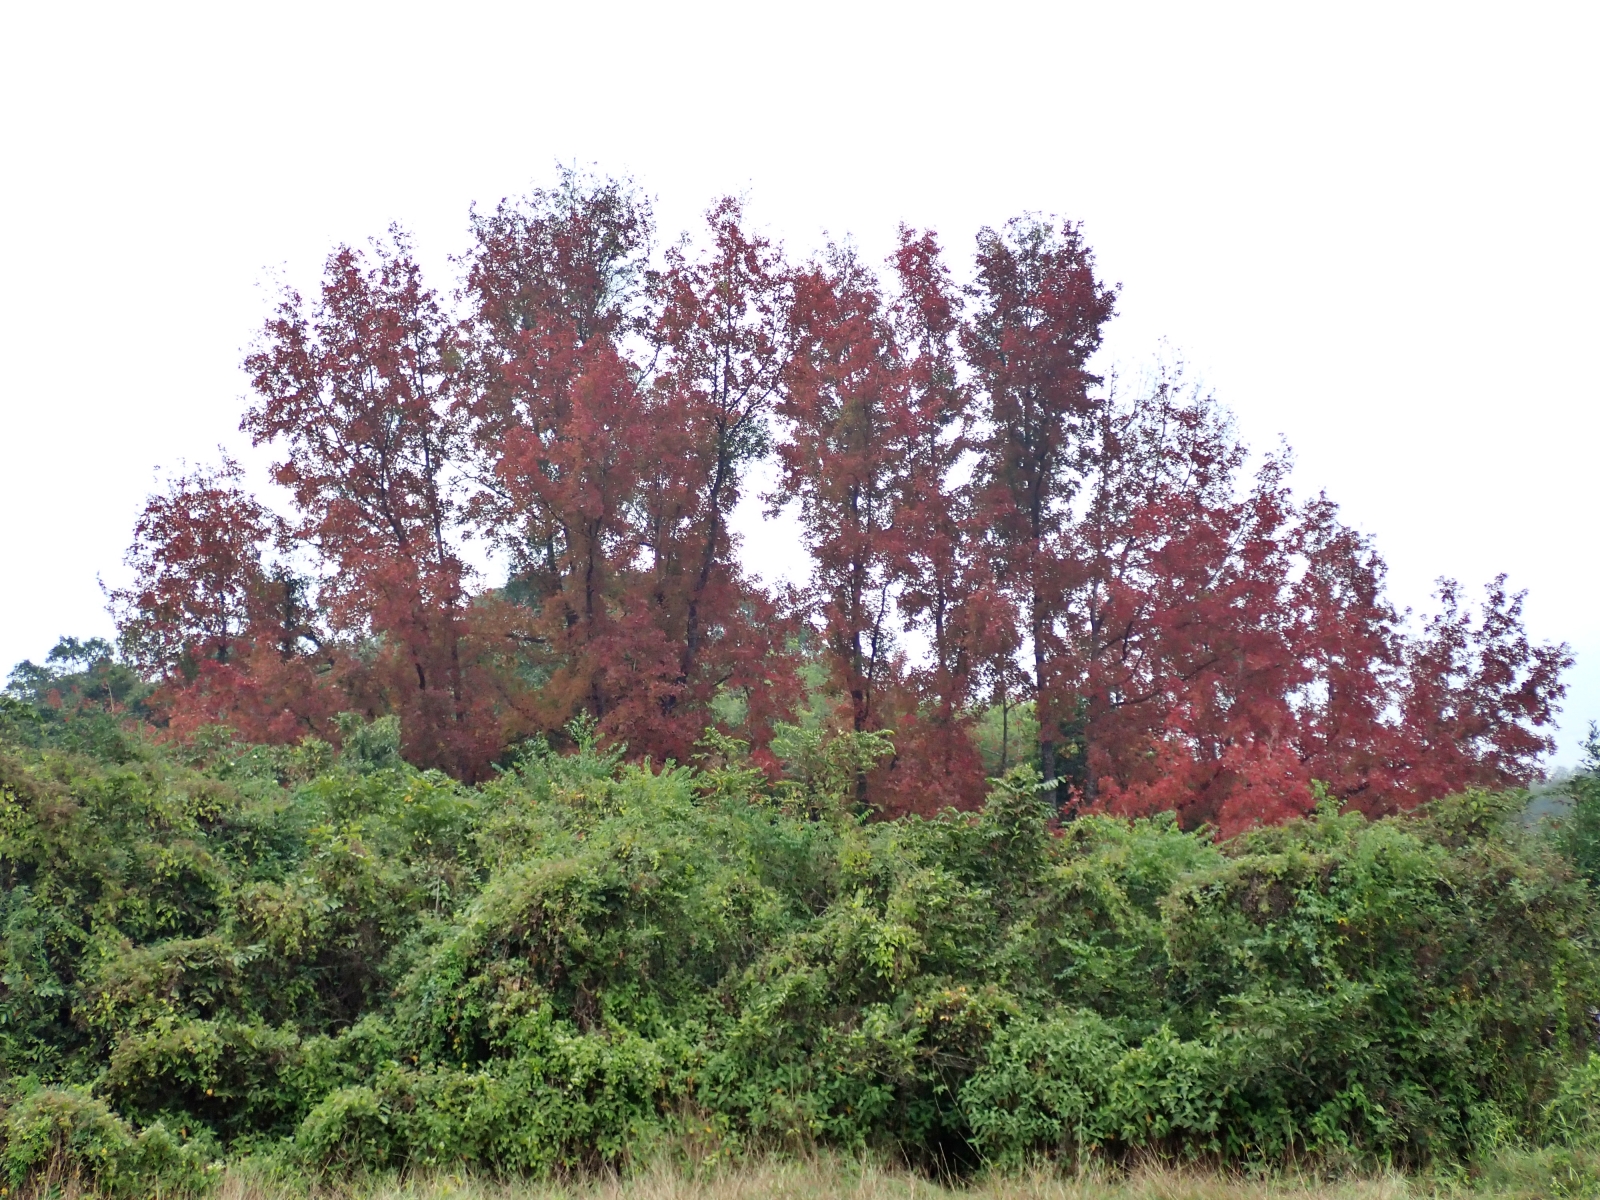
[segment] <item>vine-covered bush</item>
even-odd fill
[[[775,786],[718,738],[694,766],[629,767],[579,728],[575,753],[536,748],[477,790],[400,762],[393,722],[348,729],[342,756],[311,740],[292,750],[239,746],[220,735],[177,751],[121,740],[115,754],[41,735],[10,710],[0,755],[0,1150],[13,1186],[48,1166],[81,1172],[111,1191],[200,1188],[227,1157],[263,1153],[322,1169],[463,1163],[506,1172],[618,1163],[670,1141],[706,1147],[883,1147],[948,1165],[1132,1152],[1267,1162],[1310,1152],[1409,1165],[1514,1143],[1589,1144],[1600,1130],[1590,1008],[1600,1003],[1595,910],[1588,886],[1556,845],[1513,821],[1519,797],[1471,793],[1377,823],[1326,806],[1309,819],[1220,842],[1171,821],[1087,817],[1057,828],[1026,771],[999,782],[982,813],[868,822],[852,809],[853,777],[885,744],[792,737],[792,774]]]

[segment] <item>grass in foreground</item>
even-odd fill
[[[269,1174],[246,1168],[229,1168],[208,1200],[944,1200],[1277,1200],[1445,1200],[1555,1200],[1568,1197],[1600,1197],[1600,1157],[1531,1152],[1501,1155],[1474,1179],[1418,1178],[1386,1174],[1330,1180],[1289,1173],[1257,1178],[1148,1165],[1125,1174],[1097,1173],[1069,1179],[1044,1171],[993,1176],[958,1185],[941,1184],[903,1169],[827,1156],[801,1160],[772,1159],[695,1173],[664,1162],[622,1178],[610,1174],[569,1181],[506,1180],[449,1172],[373,1175],[343,1180]],[[14,1200],[88,1200],[93,1191],[48,1170]]]

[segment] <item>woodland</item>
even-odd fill
[[[1447,579],[1426,615],[1396,609],[1376,550],[1326,496],[1295,496],[1287,453],[1252,455],[1222,406],[1170,364],[1130,382],[1095,365],[1117,298],[1077,225],[1028,215],[977,234],[975,255],[954,265],[933,233],[902,227],[883,265],[843,242],[801,261],[750,229],[738,200],[716,202],[699,234],[660,244],[648,200],[630,182],[567,171],[551,186],[474,213],[450,292],[427,286],[403,231],[333,251],[312,299],[286,291],[249,351],[242,429],[274,464],[263,496],[231,458],[175,474],[137,517],[124,584],[108,591],[117,641],[64,639],[43,663],[20,663],[0,700],[0,1175],[38,1192],[65,1178],[106,1195],[202,1194],[240,1166],[306,1182],[448,1167],[514,1178],[626,1170],[664,1158],[695,1169],[763,1154],[874,1153],[944,1177],[1158,1160],[1229,1168],[1482,1173],[1498,1161],[1534,1162],[1543,1194],[1600,1194],[1600,734],[1575,777],[1542,783],[1570,651],[1531,640],[1503,576],[1473,596]],[[754,503],[796,535],[811,570],[803,584],[766,584],[743,556],[737,515]],[[1529,817],[1530,786],[1556,800],[1553,818]]]
[[[1495,579],[1476,604],[1458,583],[1441,581],[1437,611],[1414,622],[1385,598],[1383,561],[1326,496],[1295,499],[1284,454],[1251,462],[1226,413],[1171,366],[1130,387],[1090,371],[1116,300],[1076,226],[1027,216],[978,234],[970,282],[959,284],[934,234],[903,228],[883,270],[841,244],[798,264],[746,227],[738,201],[718,202],[700,234],[658,249],[649,204],[629,183],[568,173],[553,187],[474,215],[458,288],[448,300],[426,286],[403,233],[332,253],[315,299],[286,293],[245,362],[254,390],[240,427],[273,455],[282,512],[251,495],[232,461],[182,475],[140,515],[128,559],[133,581],[111,593],[125,660],[157,687],[145,710],[175,737],[218,724],[253,742],[338,741],[337,714],[396,715],[407,761],[477,783],[532,735],[556,739],[580,715],[635,757],[686,762],[707,727],[744,740],[767,768],[777,727],[805,718],[859,733],[893,731],[894,754],[862,779],[859,800],[886,815],[978,806],[991,776],[1032,760],[1064,812],[1176,813],[1228,833],[1311,810],[1314,782],[1372,817],[1467,788],[1517,786],[1537,777],[1570,654],[1525,636],[1519,596]],[[743,567],[731,518],[746,492],[773,512],[788,508],[813,568],[805,587],[766,588]],[[497,553],[505,579],[489,587],[467,564],[473,547]]]

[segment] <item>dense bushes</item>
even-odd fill
[[[1326,804],[1309,819],[1220,843],[1163,819],[1085,818],[1058,830],[1027,773],[1009,775],[980,813],[865,823],[851,809],[852,777],[883,741],[790,737],[791,777],[775,788],[720,740],[694,766],[626,767],[579,728],[576,754],[536,748],[478,790],[401,763],[393,721],[348,729],[342,756],[317,743],[265,750],[214,738],[179,754],[125,741],[110,755],[42,733],[11,708],[0,756],[0,1039],[5,1167],[14,1185],[49,1160],[92,1175],[111,1190],[200,1186],[223,1157],[267,1153],[321,1168],[465,1162],[510,1172],[619,1162],[653,1147],[876,1146],[949,1165],[1154,1149],[1178,1155],[1267,1161],[1308,1152],[1411,1164],[1518,1142],[1584,1143],[1595,1136],[1600,1067],[1588,1051],[1600,980],[1590,888],[1553,844],[1519,828],[1518,797],[1470,793],[1408,817],[1371,822]]]

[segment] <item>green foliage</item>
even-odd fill
[[[1567,818],[1562,824],[1559,836],[1563,847],[1581,873],[1595,885],[1600,886],[1600,728],[1591,722],[1589,735],[1585,743],[1585,759],[1579,774],[1566,784],[1571,805]]]
[[[1600,1150],[1600,1054],[1591,1053],[1587,1059],[1568,1074],[1544,1112],[1546,1131],[1552,1141],[1565,1145],[1586,1145]]]
[[[157,1189],[182,1195],[202,1191],[220,1165],[218,1143],[202,1129],[193,1137],[187,1128],[175,1132],[159,1118],[136,1131],[103,1102],[90,1096],[84,1088],[36,1088],[7,1106],[0,1127],[6,1143],[0,1161],[13,1189],[37,1173],[53,1169],[59,1176],[75,1176],[92,1181],[111,1195],[141,1195]]]
[[[1039,731],[1033,700],[1026,700],[1020,703],[993,704],[984,709],[974,726],[973,733],[986,773],[990,776],[1002,775],[1018,763],[1032,762],[1037,758]]]
[[[145,705],[153,689],[128,664],[118,659],[111,644],[104,639],[64,637],[50,650],[43,665],[24,660],[13,669],[0,699],[0,733],[5,739],[37,746],[46,744],[90,753],[103,760],[125,762],[135,753],[122,721],[129,715],[148,716]]]
[[[1600,1082],[1588,1012],[1600,999],[1592,892],[1553,846],[1515,824],[1516,797],[1469,793],[1409,817],[1373,822],[1323,806],[1313,818],[1219,844],[1164,817],[1129,822],[1094,816],[1058,828],[1030,767],[1005,775],[980,813],[871,823],[856,810],[854,782],[888,750],[886,738],[785,730],[783,777],[770,782],[734,740],[709,734],[693,766],[631,766],[577,725],[570,755],[538,743],[477,790],[403,763],[393,723],[344,720],[342,755],[313,740],[285,750],[237,745],[223,730],[180,749],[127,740],[115,755],[18,735],[0,746],[0,1149],[14,1186],[46,1168],[78,1170],[110,1192],[200,1189],[218,1158],[262,1153],[327,1171],[461,1164],[502,1172],[545,1172],[623,1163],[691,1130],[726,1147],[874,1147],[948,1165],[1146,1153],[1265,1163],[1307,1153],[1402,1164],[1449,1161],[1542,1141],[1576,1172],[1595,1148]]]

